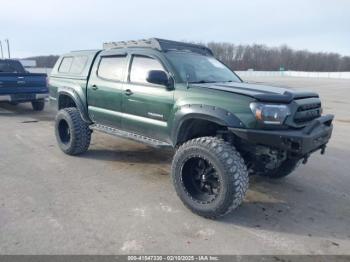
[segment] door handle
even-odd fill
[[[92,88],[92,90],[98,90],[98,87],[95,85],[93,85]]]
[[[128,90],[125,90],[125,94],[128,96],[132,95],[133,93],[130,89],[126,89]]]

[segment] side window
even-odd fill
[[[72,64],[70,69],[70,73],[75,74],[81,74],[84,69],[86,65],[88,57],[86,56],[78,56],[74,57],[74,60]]]
[[[2,60],[4,61],[0,61],[0,73],[24,73],[25,71],[21,63],[17,61],[8,61]]]
[[[58,70],[59,72],[63,73],[67,73],[69,72],[73,61],[73,57],[64,57],[62,60],[62,61]]]
[[[126,56],[111,56],[109,57],[101,57],[100,63],[98,69],[97,74],[99,77],[111,80],[118,81],[122,81],[123,73],[123,69],[125,65]]]
[[[164,70],[163,66],[162,65],[159,61],[155,59],[150,57],[140,56],[133,56],[130,74],[130,82],[139,83],[148,83],[146,79],[147,79],[148,72],[152,70]]]

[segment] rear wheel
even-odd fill
[[[42,111],[44,109],[45,105],[45,101],[43,100],[36,100],[38,101],[34,101],[30,102],[32,103],[33,110],[36,111]]]
[[[216,218],[227,214],[240,205],[243,200],[248,187],[248,174],[247,169],[242,158],[233,146],[221,139],[214,137],[204,137],[191,140],[179,147],[174,157],[172,165],[172,178],[177,194],[186,206],[195,213],[208,218]]]
[[[89,128],[89,124],[83,121],[77,108],[67,108],[60,110],[57,114],[55,124],[55,133],[58,144],[61,150],[65,153],[71,155],[76,155],[81,154],[87,151],[90,144],[91,136],[91,131]]]

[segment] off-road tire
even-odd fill
[[[31,102],[33,110],[36,111],[42,111],[44,109],[45,105],[45,101],[43,100],[36,100],[38,101],[33,101]]]
[[[225,215],[229,213],[241,204],[244,198],[249,185],[248,172],[243,159],[237,150],[229,143],[217,137],[201,137],[189,141],[181,145],[177,150],[173,159],[172,166],[172,178],[175,189],[179,197],[185,205],[193,212],[206,218],[214,219]],[[216,198],[210,202],[205,202],[199,201],[191,196],[191,194],[187,191],[183,181],[183,176],[187,175],[182,172],[185,164],[189,159],[198,157],[210,162],[215,170],[220,182],[220,189]]]
[[[296,159],[286,159],[281,165],[281,166],[273,170],[263,173],[261,175],[272,179],[278,179],[283,178],[289,175],[299,166],[300,160]]]
[[[58,145],[63,152],[69,155],[78,155],[83,153],[87,151],[90,144],[91,138],[91,131],[89,128],[89,124],[83,121],[77,108],[70,107],[72,108],[65,108],[59,111],[56,116],[55,123],[55,133]],[[68,134],[63,130],[66,130]]]

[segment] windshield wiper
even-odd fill
[[[225,83],[238,82],[233,80],[228,80],[226,81],[221,81],[219,82]]]
[[[199,80],[201,81],[197,81],[187,82],[191,84],[206,83],[215,83],[218,81],[211,81],[203,80]]]

